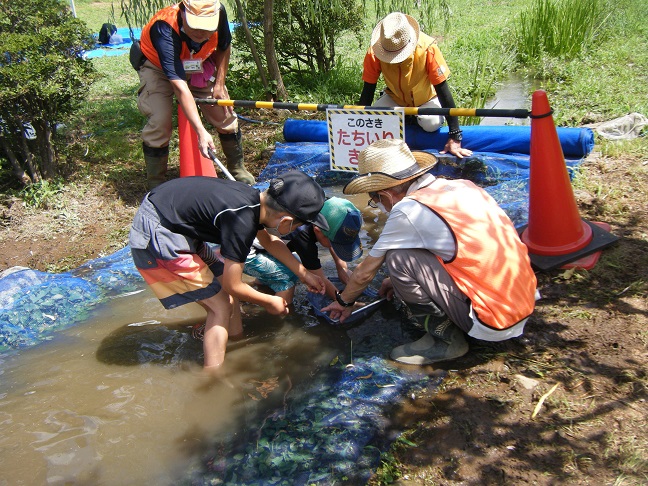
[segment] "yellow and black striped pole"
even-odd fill
[[[204,99],[198,98],[194,100],[198,103],[215,104],[219,106],[247,108],[268,109],[299,111],[325,111],[329,109],[335,109],[375,111],[395,110],[391,107],[348,105],[321,104],[303,103],[279,102],[253,101],[254,100],[236,100]],[[405,115],[422,115],[455,116],[496,117],[517,118],[528,118],[530,114],[529,110],[521,109],[453,108],[431,108],[403,107]]]

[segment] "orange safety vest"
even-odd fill
[[[416,48],[411,56],[401,63],[390,64],[381,61],[380,65],[388,93],[400,106],[420,106],[436,96],[436,92],[433,87],[428,74],[427,63],[428,49],[436,49],[435,56],[446,71],[446,78],[449,74],[449,70],[433,38],[420,32]]]
[[[488,193],[468,180],[439,180],[434,183],[434,188],[428,187],[415,191],[409,197],[425,205],[443,220],[453,234],[457,249],[452,259],[444,261],[437,256],[460,290],[470,299],[474,312],[481,323],[492,329],[507,329],[529,316],[534,310],[537,281],[531,266],[527,248],[520,239],[514,226],[505,213]]]
[[[180,34],[180,29],[178,19],[180,12],[180,5],[178,4],[164,8],[157,12],[143,29],[141,34],[140,45],[142,52],[148,60],[161,69],[161,63],[157,52],[151,40],[150,31],[152,25],[161,20],[168,24],[176,33]],[[216,31],[201,48],[197,53],[192,53],[186,43],[183,42],[180,57],[181,60],[198,59],[205,61],[213,52],[217,48],[218,40],[218,31]]]

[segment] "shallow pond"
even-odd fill
[[[205,312],[196,304],[166,311],[143,283],[140,289],[100,304],[86,321],[57,333],[53,339],[29,348],[0,354],[0,484],[173,484],[223,480],[232,484],[269,478],[266,483],[328,481],[326,473],[318,472],[317,458],[325,452],[324,438],[301,438],[301,428],[309,435],[355,434],[348,445],[338,439],[339,448],[367,448],[360,436],[368,438],[380,429],[382,411],[368,405],[398,402],[402,377],[384,358],[390,347],[403,336],[396,313],[380,310],[351,331],[335,327],[314,316],[301,290],[297,297],[294,312],[283,318],[268,315],[260,307],[245,305],[245,339],[230,343],[222,376],[210,378],[202,370],[202,343],[191,336],[191,327],[202,320]],[[365,226],[361,235],[366,250],[376,240],[378,215],[366,207],[366,195],[351,200],[364,211]],[[345,475],[362,456],[360,451],[330,451],[324,470],[333,471],[332,461]],[[335,370],[333,380],[317,382],[318,374]],[[349,391],[347,396],[337,396],[336,383]],[[269,460],[276,467],[274,472],[261,470]],[[352,403],[355,395],[367,399],[360,405]],[[330,260],[325,263],[327,274],[333,274]],[[338,419],[347,409],[356,415]],[[371,424],[371,433],[363,432],[363,424]],[[242,471],[236,461],[250,464]],[[301,441],[307,445],[296,447],[291,441]],[[285,445],[278,453],[282,433]],[[370,458],[377,459],[380,451],[374,451]],[[327,408],[319,414],[318,406]],[[357,367],[346,367],[353,361]]]

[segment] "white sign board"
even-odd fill
[[[404,109],[366,111],[366,110],[327,109],[327,118],[331,170],[357,172],[358,156],[365,147],[380,139],[404,139]]]

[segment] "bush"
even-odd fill
[[[18,2],[0,2],[0,114],[0,156],[10,163],[14,173],[23,183],[34,182],[44,178],[49,179],[56,176],[58,161],[53,141],[57,126],[65,121],[65,117],[78,109],[96,75],[91,62],[83,59],[83,52],[94,47],[94,40],[85,23],[73,17],[65,5],[55,0],[25,0]],[[33,129],[31,137],[28,128]]]

